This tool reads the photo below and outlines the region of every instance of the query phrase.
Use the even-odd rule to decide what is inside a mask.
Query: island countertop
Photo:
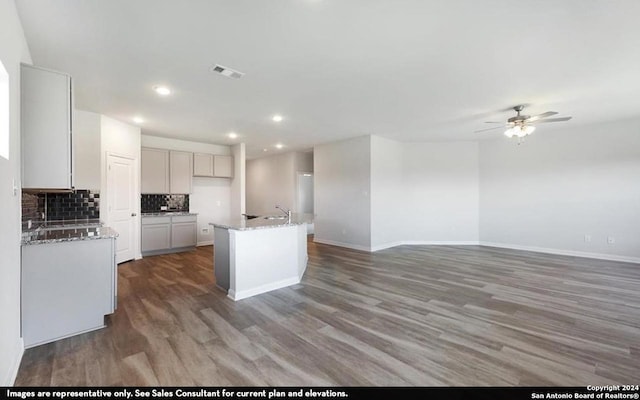
[[[237,230],[243,231],[248,230],[265,229],[281,227],[294,226],[310,223],[312,222],[312,217],[298,214],[293,214],[290,221],[286,218],[269,219],[269,217],[276,217],[274,216],[261,216],[251,219],[247,219],[243,217],[233,218],[208,223],[208,224],[218,228]]]

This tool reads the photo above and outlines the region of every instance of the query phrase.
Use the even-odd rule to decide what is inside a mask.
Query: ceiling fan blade
[[[499,129],[505,129],[505,127],[503,126],[497,126],[499,127],[495,127],[484,129],[474,131],[474,133],[478,133],[492,130]]]
[[[568,117],[563,117],[546,119],[542,120],[534,121],[535,124],[540,123],[556,122],[567,121],[571,119],[572,117],[570,116]],[[529,123],[529,121],[526,122]]]
[[[502,120],[501,122],[495,121],[486,121],[483,123],[490,124],[504,124],[504,123]]]
[[[528,122],[532,122],[537,121],[543,118],[558,114],[558,112],[550,111],[544,113],[536,115],[531,117],[526,120]]]

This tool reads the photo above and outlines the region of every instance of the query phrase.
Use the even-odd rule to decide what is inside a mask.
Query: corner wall
[[[20,294],[21,280],[20,273],[21,205],[20,190],[21,172],[20,123],[20,62],[31,63],[31,58],[22,27],[13,0],[0,0],[0,59],[9,76],[9,160],[0,157],[0,218],[0,294],[0,319],[1,323],[0,336],[0,387],[13,385],[24,349],[21,333],[20,314]],[[17,188],[14,192],[14,181]]]
[[[520,146],[509,140],[482,141],[480,145],[480,237],[482,244],[583,256],[640,262],[640,139],[639,118],[625,121],[547,131],[540,130]],[[607,244],[608,236],[616,239],[614,244]],[[590,236],[591,242],[585,241],[585,235]]]
[[[478,144],[474,142],[454,142],[404,143],[372,135],[371,180],[371,250],[373,251],[404,244],[477,244],[479,239],[478,212],[479,185],[478,168]]]
[[[314,147],[314,190],[315,232],[314,241],[329,244],[369,251],[371,246],[371,203],[370,199],[371,181],[371,135],[320,145]]]

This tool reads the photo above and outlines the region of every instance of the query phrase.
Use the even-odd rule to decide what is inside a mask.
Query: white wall
[[[23,344],[20,334],[20,257],[21,211],[20,188],[14,193],[14,180],[19,187],[20,177],[20,62],[31,63],[31,58],[19,18],[13,0],[0,0],[0,59],[9,75],[10,98],[9,103],[10,108],[9,119],[10,132],[9,145],[9,159],[0,158],[0,221],[0,301],[0,386],[12,385],[23,353]]]
[[[474,142],[448,142],[446,143],[403,143],[403,186],[401,201],[398,207],[404,210],[401,241],[410,242],[476,243],[479,239],[479,212],[478,208],[479,194],[479,173],[478,144]]]
[[[402,164],[403,160],[403,143],[376,136],[371,136],[371,248],[387,247],[402,240],[404,229],[403,225],[407,209],[402,202],[408,200],[403,188]]]
[[[75,164],[73,173],[74,187],[78,189],[100,190],[101,184],[101,115],[94,113],[75,109],[73,113],[73,140]]]
[[[371,140],[371,250],[376,250],[402,244],[434,243],[457,244],[477,243],[479,239],[478,214],[479,179],[478,174],[478,144],[473,142],[429,143],[404,143],[372,135]]]
[[[371,136],[365,136],[356,138],[314,146],[314,185],[315,207],[315,241],[323,243],[334,244],[358,249],[369,250],[371,243],[371,202],[369,197],[371,188]]]
[[[231,180],[226,178],[194,177],[192,183],[192,192],[189,197],[190,212],[198,213],[198,224],[197,241],[199,246],[212,244],[214,236],[213,228],[207,224],[214,221],[226,220],[230,217],[231,201]],[[147,147],[222,155],[230,155],[232,149],[228,146],[159,137],[147,135],[142,135],[142,147]]]
[[[626,121],[580,127],[544,132],[542,128],[520,146],[509,140],[484,141],[480,145],[480,239],[484,243],[615,258],[640,260],[640,118]],[[615,244],[607,244],[607,236],[615,237]],[[591,242],[585,242],[585,235],[591,235]]]
[[[102,200],[102,206],[100,212],[102,220],[108,223],[110,218],[106,204],[108,198],[107,175],[107,155],[110,154],[128,157],[134,159],[134,164],[136,168],[135,190],[136,198],[140,199],[140,168],[141,132],[139,127],[129,125],[108,117],[101,115],[101,178],[100,196]],[[133,235],[136,239],[134,252],[137,259],[141,258],[140,235],[140,201],[135,204],[136,215]]]
[[[298,212],[297,201],[297,172],[313,172],[313,152],[290,152],[247,161],[246,177],[247,181],[246,197],[247,201],[247,213],[260,215],[279,214],[279,210],[275,209],[275,205],[279,205],[294,212]]]
[[[234,176],[231,182],[231,207],[230,218],[238,218],[246,212],[246,151],[244,142],[236,145],[232,146],[231,150],[234,162]]]

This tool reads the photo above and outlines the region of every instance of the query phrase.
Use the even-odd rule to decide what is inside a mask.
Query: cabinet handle
[[[132,213],[131,216],[133,217],[137,216],[137,213]]]

